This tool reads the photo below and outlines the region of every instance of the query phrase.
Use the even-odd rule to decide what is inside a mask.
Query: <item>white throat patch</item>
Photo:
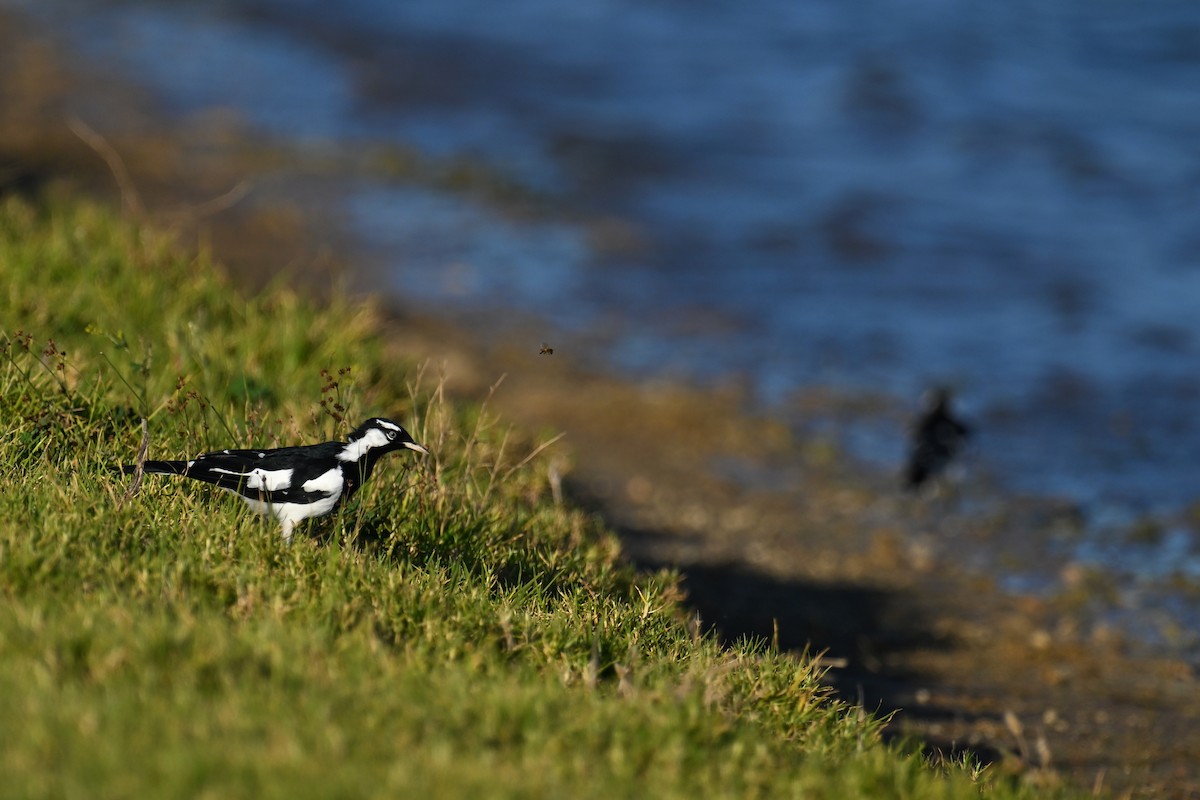
[[[370,449],[387,445],[389,441],[384,432],[374,428],[367,431],[362,438],[349,442],[337,456],[339,460],[346,462],[354,462],[360,460]]]

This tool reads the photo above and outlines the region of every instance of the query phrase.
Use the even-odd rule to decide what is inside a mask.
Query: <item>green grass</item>
[[[1048,793],[958,767],[933,769],[918,756],[880,745],[878,722],[827,698],[810,663],[751,642],[728,648],[689,629],[673,575],[638,575],[619,561],[617,540],[592,517],[551,502],[542,440],[507,430],[480,406],[448,401],[434,378],[390,352],[377,313],[339,298],[320,305],[277,287],[251,298],[234,290],[205,256],[184,251],[167,236],[122,221],[102,207],[58,196],[34,200],[5,197],[0,209],[0,653],[0,797],[217,797],[462,796],[927,798],[1044,796]],[[136,497],[110,466],[134,459],[147,417],[153,457],[177,457],[216,447],[308,442],[337,435],[374,413],[395,415],[433,454],[391,456],[352,506],[323,524],[302,526],[292,547],[234,498],[198,485],[150,476]]]

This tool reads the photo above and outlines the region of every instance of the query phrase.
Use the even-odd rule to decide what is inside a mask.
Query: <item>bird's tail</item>
[[[153,474],[185,475],[188,468],[188,462],[183,460],[148,460],[143,463],[142,468],[143,472]],[[121,472],[125,474],[135,474],[137,470],[137,464],[127,464],[120,467]]]

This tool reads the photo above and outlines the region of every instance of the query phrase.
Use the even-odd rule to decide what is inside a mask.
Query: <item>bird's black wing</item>
[[[204,453],[194,460],[214,464],[227,464],[233,467],[242,462],[249,468],[260,468],[270,470],[295,467],[298,462],[332,459],[346,446],[341,442],[329,442],[304,446],[293,446],[269,449],[229,449]]]

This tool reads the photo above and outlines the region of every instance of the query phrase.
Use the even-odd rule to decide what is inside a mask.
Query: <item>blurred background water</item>
[[[531,0],[400,3],[383,0],[242,0],[238,1],[0,0],[36,17],[82,55],[150,88],[179,117],[212,108],[233,109],[258,131],[302,146],[341,149],[391,142],[435,159],[469,158],[542,203],[520,214],[476,193],[349,175],[334,199],[338,216],[387,262],[385,292],[448,314],[468,311],[488,335],[511,311],[536,317],[558,347],[600,333],[610,368],[634,376],[665,374],[701,381],[737,375],[764,405],[783,408],[793,392],[816,386],[889,396],[910,407],[931,384],[953,385],[980,431],[978,458],[1005,486],[1077,500],[1099,520],[1178,512],[1195,501],[1200,447],[1200,99],[1200,6],[1189,0],[1137,4],[1112,0],[1012,0],[1006,3],[873,0]],[[846,444],[865,460],[894,466],[902,456],[903,429],[867,421],[843,431]],[[1194,535],[1175,529],[1144,569],[1200,575]],[[1129,554],[1092,541],[1080,557],[1120,564]]]

